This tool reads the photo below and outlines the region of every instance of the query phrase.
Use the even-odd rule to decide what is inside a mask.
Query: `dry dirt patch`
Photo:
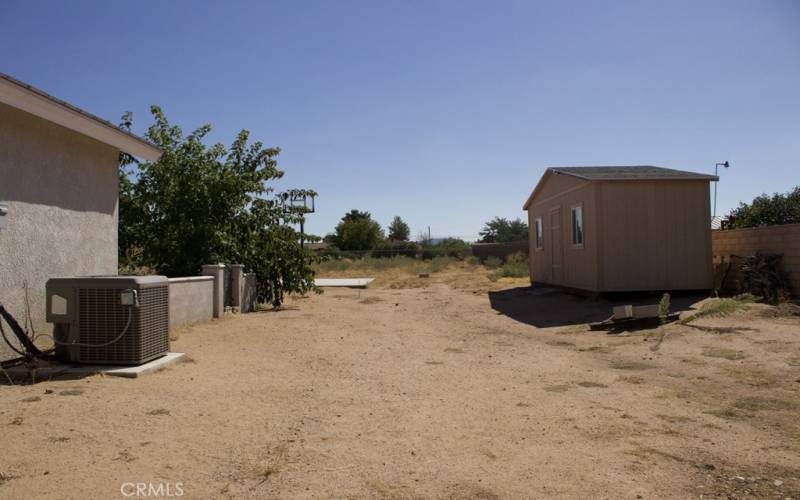
[[[589,498],[654,498],[800,497],[800,427],[793,402],[800,400],[800,368],[786,361],[800,358],[797,318],[764,316],[757,307],[730,318],[702,318],[697,323],[709,330],[670,324],[658,351],[649,349],[660,332],[648,331],[613,336],[585,329],[585,317],[606,312],[608,304],[525,291],[524,283],[481,282],[472,288],[468,268],[433,273],[422,288],[394,288],[391,278],[367,290],[327,290],[323,295],[294,300],[282,311],[233,316],[185,329],[173,348],[189,353],[194,360],[133,381],[100,376],[0,387],[0,441],[5,449],[0,464],[0,498],[117,498],[122,481],[181,481],[187,498]],[[742,360],[703,356],[707,349],[726,349],[747,354]],[[736,333],[719,333],[736,326],[750,328]]]

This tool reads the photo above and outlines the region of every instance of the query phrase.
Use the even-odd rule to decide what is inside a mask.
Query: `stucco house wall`
[[[118,149],[76,132],[0,102],[0,203],[7,203],[9,210],[6,228],[0,230],[0,301],[23,324],[25,316],[26,289],[34,329],[38,333],[49,333],[51,328],[45,321],[45,282],[52,277],[75,275],[117,274],[117,177]],[[4,344],[0,341],[0,359],[14,358]]]

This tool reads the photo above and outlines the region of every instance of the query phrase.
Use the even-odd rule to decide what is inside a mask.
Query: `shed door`
[[[562,257],[563,259],[562,243],[563,233],[561,227],[561,211],[559,206],[550,210],[550,235],[551,249],[550,253],[551,263],[551,283],[556,284],[562,283]]]

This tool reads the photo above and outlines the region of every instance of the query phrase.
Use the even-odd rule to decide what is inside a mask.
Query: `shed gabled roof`
[[[715,176],[711,175],[672,169],[648,165],[638,166],[591,166],[555,167],[548,169],[555,172],[574,176],[586,180],[703,180],[718,180]]]
[[[700,180],[717,181],[718,177],[711,175],[647,165],[637,165],[635,166],[588,166],[554,167],[548,168],[523,206],[523,210],[527,210],[537,193],[551,175],[568,175],[586,181],[636,181],[685,180]]]
[[[114,147],[123,152],[152,161],[158,160],[162,153],[161,149],[140,137],[116,126],[111,123],[3,73],[0,73],[0,102],[34,115],[97,140]]]

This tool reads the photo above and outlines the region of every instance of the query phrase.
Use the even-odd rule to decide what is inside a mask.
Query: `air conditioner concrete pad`
[[[147,373],[156,371],[176,362],[185,356],[185,353],[170,352],[166,355],[143,364],[135,366],[105,365],[87,365],[63,363],[49,363],[35,369],[35,379],[40,380],[61,375],[74,374],[90,374],[101,373],[105,375],[132,378],[136,378]],[[24,377],[32,374],[27,366],[16,366],[5,370],[11,377]]]

